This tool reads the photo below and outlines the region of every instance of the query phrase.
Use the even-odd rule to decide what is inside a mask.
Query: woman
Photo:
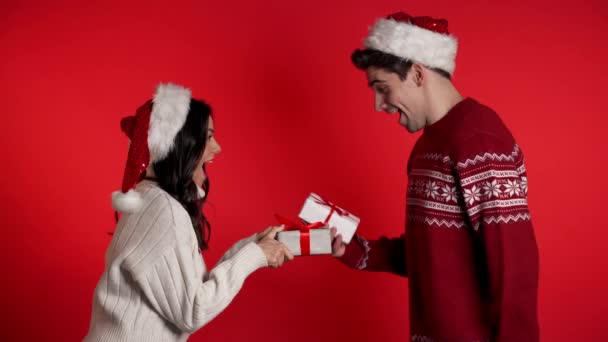
[[[122,213],[106,255],[106,268],[95,290],[92,317],[89,332],[84,341],[185,341],[190,334],[204,325],[224,310],[238,292],[246,278],[257,269],[268,266],[278,267],[286,260],[294,258],[285,246],[273,238],[284,227],[270,227],[263,232],[240,241],[225,254],[216,267],[208,272],[200,253],[208,247],[210,227],[201,210],[209,185],[204,169],[221,149],[214,136],[214,128],[210,107],[202,102],[191,98],[189,90],[172,84],[160,84],[153,99],[138,109],[136,115],[121,120],[122,130],[128,135],[131,141],[122,190],[114,193],[112,200],[114,209]]]

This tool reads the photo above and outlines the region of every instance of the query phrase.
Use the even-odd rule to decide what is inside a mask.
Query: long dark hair
[[[192,178],[193,173],[204,151],[208,137],[208,126],[212,111],[209,105],[199,100],[191,99],[189,111],[184,125],[175,137],[173,150],[163,159],[154,163],[153,168],[159,186],[177,200],[186,210],[190,216],[200,250],[204,252],[208,247],[211,230],[210,224],[202,212],[202,206],[207,196],[201,199],[198,198],[198,189]],[[203,185],[204,190],[209,194],[209,182],[207,177]]]

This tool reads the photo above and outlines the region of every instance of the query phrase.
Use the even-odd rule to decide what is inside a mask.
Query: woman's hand
[[[285,226],[275,226],[267,228],[265,231],[257,234],[257,243],[260,247],[266,256],[269,267],[277,268],[281,266],[285,261],[292,260],[294,257],[290,250],[282,243],[275,239],[278,232],[283,230]]]
[[[271,226],[262,232],[256,234],[256,242],[259,242],[266,236],[274,229],[278,228],[282,228],[281,229],[277,231],[277,233],[285,228],[283,227],[285,226]]]

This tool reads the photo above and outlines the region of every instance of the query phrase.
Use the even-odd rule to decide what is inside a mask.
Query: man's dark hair
[[[377,50],[371,49],[356,49],[351,56],[352,63],[360,70],[365,70],[370,67],[375,67],[384,69],[387,71],[396,73],[400,77],[401,81],[405,79],[414,62]],[[451,79],[451,75],[447,72],[441,69],[433,68],[428,68],[448,79]]]

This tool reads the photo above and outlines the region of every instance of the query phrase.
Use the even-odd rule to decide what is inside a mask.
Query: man
[[[362,270],[391,272],[409,278],[411,341],[469,342],[478,341],[539,341],[539,332],[537,314],[538,252],[527,203],[527,179],[522,153],[508,129],[494,111],[470,98],[463,98],[450,80],[454,71],[457,40],[447,32],[447,21],[424,17],[413,17],[401,12],[375,22],[365,42],[365,49],[353,51],[352,62],[357,68],[365,71],[369,86],[374,90],[376,110],[399,115],[399,122],[410,132],[424,131],[414,146],[408,164],[408,174],[406,234],[393,238],[384,237],[369,241],[358,235],[346,246],[339,235],[334,241],[333,254],[351,267]]]

